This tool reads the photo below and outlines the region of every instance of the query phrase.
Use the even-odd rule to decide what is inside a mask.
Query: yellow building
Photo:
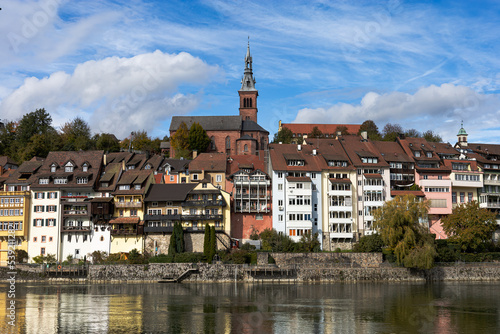
[[[144,198],[148,190],[154,179],[152,170],[128,170],[122,173],[120,180],[117,183],[117,187],[113,193],[115,210],[113,218],[110,222],[111,226],[111,238],[110,253],[130,252],[132,249],[136,249],[143,254],[144,249],[143,228],[144,206]]]

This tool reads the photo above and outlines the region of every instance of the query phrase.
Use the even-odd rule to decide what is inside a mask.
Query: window
[[[52,164],[51,167],[51,171],[52,173],[56,172],[56,170],[57,166],[54,164]]]
[[[33,240],[33,242],[37,242],[37,237],[34,237]]]
[[[141,185],[140,184],[136,184],[134,187],[135,190],[140,190],[141,189]]]
[[[473,200],[473,194],[474,193],[470,192],[468,194],[468,202],[472,202]]]
[[[225,142],[226,150],[230,149],[231,145],[230,144],[230,138],[228,135],[225,140]]]
[[[100,238],[101,243],[103,240],[104,242],[104,237],[102,235]]]
[[[119,190],[130,190],[130,185],[120,185],[119,188]]]
[[[278,206],[283,206],[283,200],[278,200]]]
[[[39,184],[49,184],[49,178],[40,178],[39,180]]]
[[[213,135],[211,138],[211,144],[210,142],[211,148],[211,150],[216,150],[215,139],[215,138]]]
[[[452,202],[453,204],[457,203],[457,194],[456,192],[452,192]]]
[[[281,191],[283,190],[283,184],[278,184],[278,190]]]
[[[68,234],[67,239],[68,242],[71,242],[71,234]]]
[[[170,181],[173,182],[174,182],[175,178],[174,179],[174,175],[170,175]]]
[[[55,179],[54,180],[54,184],[67,184],[67,178],[57,178]]]
[[[82,171],[84,172],[88,172],[88,165],[86,164],[85,163],[82,167]]]
[[[42,236],[41,238],[41,242],[46,242],[46,236]]]
[[[87,184],[88,182],[88,178],[86,177],[78,177],[77,180],[77,184]]]
[[[429,158],[432,158],[432,152],[426,152],[426,156]]]
[[[216,182],[222,182],[222,175],[216,175]]]
[[[282,179],[283,177],[283,173],[282,172],[278,172],[278,178]]]
[[[44,212],[44,206],[34,206],[34,211],[37,212]]]
[[[248,152],[248,146],[246,143],[244,146],[244,152]]]
[[[57,199],[57,192],[49,192],[48,195],[49,198],[52,199]]]
[[[414,156],[416,157],[420,157],[420,151],[414,151]]]
[[[460,194],[460,203],[464,203],[465,201],[465,194],[466,193],[462,192]]]
[[[316,177],[316,173],[311,173],[311,178],[315,179]]]
[[[192,179],[194,180],[198,180],[198,174],[192,174]]]
[[[45,249],[43,246],[41,249],[41,255],[45,255]]]
[[[47,220],[47,226],[52,226],[50,227],[56,226],[55,219],[51,218]]]
[[[44,193],[42,192],[36,192],[35,195],[35,199],[44,199]]]
[[[278,220],[279,222],[283,222],[283,215],[278,215]]]
[[[202,188],[207,188],[207,183],[203,183],[202,186]]]
[[[65,166],[65,172],[73,172],[74,167],[72,163],[70,162],[68,162]]]

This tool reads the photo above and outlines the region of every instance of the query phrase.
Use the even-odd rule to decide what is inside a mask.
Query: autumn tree
[[[182,121],[174,135],[170,138],[171,146],[175,151],[175,158],[181,158],[179,157],[189,158],[190,154],[189,147],[189,133],[187,125]]]
[[[273,139],[273,143],[277,143],[290,144],[292,141],[293,137],[293,133],[289,128],[283,127],[276,133],[275,134]]]
[[[358,132],[358,135],[362,134],[360,133],[366,131],[369,139],[374,140],[381,140],[382,138],[379,132],[377,125],[371,120],[367,120],[362,123]]]
[[[316,126],[314,126],[311,132],[311,133],[308,134],[308,138],[319,138],[323,137],[323,134],[321,130]]]
[[[383,207],[376,210],[374,214],[376,228],[387,248],[395,254],[397,263],[406,267],[411,267],[423,269],[428,269],[432,267],[434,263],[434,257],[437,255],[434,243],[434,236],[430,234],[426,226],[422,223],[427,217],[427,213],[429,209],[429,205],[427,201],[421,201],[412,195],[405,195],[403,196],[397,196],[392,200],[384,203]]]
[[[449,237],[450,241],[458,244],[463,251],[479,251],[483,249],[486,243],[491,241],[493,233],[496,229],[496,214],[484,208],[480,208],[478,201],[472,201],[470,202],[461,204],[454,208],[452,213],[442,219],[442,227]]]
[[[206,152],[207,149],[211,141],[206,132],[200,124],[195,122],[192,125],[189,131],[188,138],[189,145],[189,149],[192,151],[196,150],[199,153]]]

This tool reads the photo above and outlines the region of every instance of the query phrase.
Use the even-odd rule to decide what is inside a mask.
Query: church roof
[[[269,134],[269,132],[255,122],[251,120],[246,120],[242,122],[242,131],[257,131],[264,132],[268,134]]]
[[[177,131],[181,123],[184,122],[189,130],[192,124],[196,122],[200,124],[205,131],[241,131],[242,127],[242,120],[241,116],[173,116],[170,127],[170,131]]]

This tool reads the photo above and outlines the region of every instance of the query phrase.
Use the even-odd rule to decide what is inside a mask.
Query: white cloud
[[[16,119],[31,111],[43,107],[51,114],[56,125],[60,125],[79,115],[88,121],[95,132],[111,132],[122,138],[134,130],[152,130],[161,122],[175,115],[184,114],[195,109],[199,102],[199,89],[192,86],[203,86],[219,78],[220,72],[219,68],[208,65],[201,60],[187,53],[169,54],[157,51],[128,58],[111,57],[95,61],[88,61],[77,66],[72,74],[60,71],[40,79],[33,77],[27,78],[22,86],[15,90],[0,102],[0,113],[4,119]]]
[[[481,94],[468,87],[449,84],[443,84],[439,86],[430,86],[421,88],[413,94],[394,92],[382,95],[372,92],[367,93],[361,100],[359,104],[352,104],[340,103],[327,107],[312,109],[306,108],[299,111],[294,121],[296,123],[309,123],[358,124],[368,119],[375,121],[381,130],[386,123],[399,123],[406,129],[414,128],[420,131],[432,130],[442,135],[443,139],[450,142],[454,141],[461,120],[466,120],[466,128],[469,133],[469,138],[481,138],[482,134],[480,129],[497,127],[500,99],[500,95],[490,94]],[[499,141],[500,133],[494,133],[495,139]],[[491,141],[493,137],[489,136],[486,140]]]

